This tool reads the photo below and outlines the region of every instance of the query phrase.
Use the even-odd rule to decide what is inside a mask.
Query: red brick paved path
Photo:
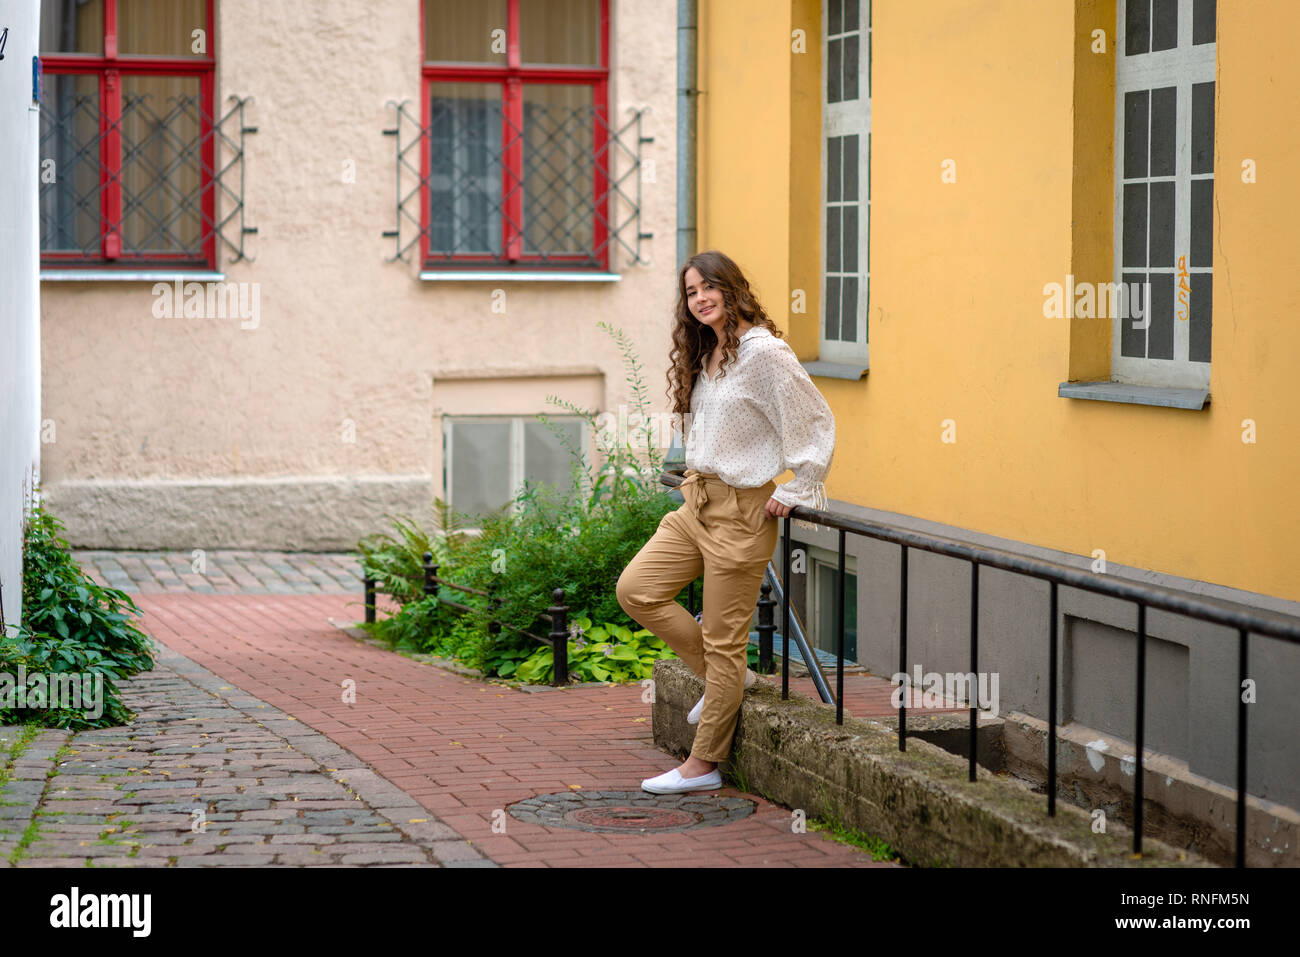
[[[758,804],[753,816],[720,826],[666,834],[604,834],[542,827],[499,814],[507,833],[492,833],[493,812],[533,795],[569,790],[639,790],[640,781],[680,763],[653,745],[649,704],[642,703],[640,685],[577,688],[535,693],[484,683],[357,641],[330,624],[329,618],[355,620],[361,608],[357,596],[334,594],[273,595],[176,593],[138,594],[145,629],[162,643],[335,740],[472,842],[481,853],[504,866],[871,866],[869,855],[813,832],[791,833],[791,811],[746,794]],[[342,702],[344,679],[356,681],[356,704]],[[722,795],[742,796],[730,787]]]

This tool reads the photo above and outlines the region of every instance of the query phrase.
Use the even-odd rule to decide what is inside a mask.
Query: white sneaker
[[[704,775],[690,778],[683,778],[678,770],[676,768],[656,777],[643,780],[641,784],[642,789],[657,794],[669,794],[689,791],[721,788],[722,782],[720,773],[716,768]]]
[[[698,724],[701,715],[704,702],[704,696],[700,699],[687,715],[687,722],[691,724]],[[748,689],[753,686],[757,679],[757,675],[751,670],[747,668],[744,683],[744,689]]]

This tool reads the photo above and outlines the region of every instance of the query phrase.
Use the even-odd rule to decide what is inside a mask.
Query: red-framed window
[[[42,265],[48,268],[80,266],[214,268],[217,254],[214,113],[215,61],[215,0],[43,0],[41,14],[40,48],[42,65],[40,213]]]
[[[610,268],[608,79],[609,75],[609,0],[422,0],[422,143],[421,258],[427,268],[502,267]]]

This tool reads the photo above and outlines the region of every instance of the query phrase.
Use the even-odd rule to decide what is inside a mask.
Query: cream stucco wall
[[[287,0],[281,3],[217,0],[218,103],[231,94],[250,96],[246,204],[252,261],[222,266],[228,281],[260,284],[257,328],[242,328],[239,319],[155,319],[151,282],[43,282],[43,414],[57,423],[57,442],[45,449],[47,494],[75,544],[102,547],[341,547],[382,526],[385,511],[424,513],[442,489],[441,414],[561,414],[545,397],[552,393],[598,412],[632,403],[616,342],[596,325],[603,320],[623,328],[637,347],[655,410],[663,410],[669,321],[675,289],[675,3],[612,1],[610,120],[623,123],[631,106],[646,107],[644,157],[655,169],[642,188],[642,229],[655,235],[641,250],[651,264],[625,267],[626,256],[615,252],[619,283],[421,282],[417,261],[389,263],[396,206],[390,100],[420,101],[419,6],[411,0]],[[346,161],[355,162],[355,183],[343,182]]]

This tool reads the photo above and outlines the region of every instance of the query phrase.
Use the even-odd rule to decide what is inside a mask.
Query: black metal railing
[[[545,613],[552,618],[552,632],[544,638],[522,629],[501,622],[495,618],[488,619],[488,634],[497,637],[504,627],[553,650],[553,667],[552,686],[563,687],[569,683],[568,662],[568,607],[563,603],[564,593],[562,588],[557,588],[552,593],[553,605],[547,608]],[[478,610],[470,606],[444,598],[441,592],[444,587],[485,598],[489,613],[500,608],[501,600],[492,590],[484,591],[455,583],[438,575],[438,565],[434,562],[432,553],[426,551],[422,556],[423,583],[422,592],[424,596],[435,598],[437,602],[464,614]],[[372,625],[376,620],[376,595],[384,592],[372,576],[363,576],[365,622]]]
[[[1103,577],[1061,564],[836,513],[797,506],[783,520],[783,582],[791,581],[791,521],[799,518],[839,530],[835,620],[837,651],[836,723],[843,724],[843,700],[845,543],[848,532],[901,546],[899,673],[907,674],[908,552],[914,548],[971,563],[970,688],[974,691],[978,665],[978,621],[979,569],[982,565],[1045,580],[1050,588],[1048,639],[1049,696],[1047,746],[1047,814],[1056,816],[1056,747],[1058,632],[1057,623],[1058,585],[1065,585],[1136,603],[1137,653],[1135,675],[1135,769],[1133,851],[1140,855],[1143,836],[1143,788],[1145,717],[1146,608],[1154,608],[1238,630],[1237,732],[1236,867],[1245,867],[1247,790],[1247,697],[1241,693],[1247,681],[1248,637],[1252,634],[1300,645],[1300,618],[1191,594],[1159,586]],[[978,695],[974,695],[969,713],[969,781],[976,781]],[[899,751],[907,750],[906,704],[899,708],[898,735]],[[675,489],[684,480],[683,470],[664,470],[660,482]],[[783,635],[790,635],[790,595],[787,587],[782,600]],[[782,666],[782,698],[789,698],[789,644]]]

